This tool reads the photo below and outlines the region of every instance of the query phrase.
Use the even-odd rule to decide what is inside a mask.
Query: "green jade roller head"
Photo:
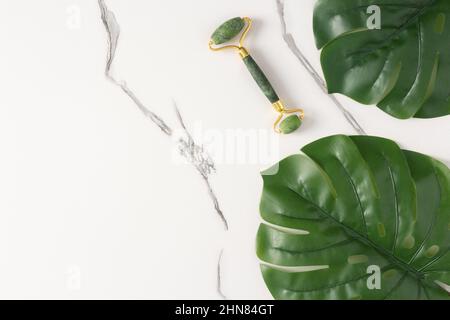
[[[233,49],[237,50],[247,68],[258,85],[264,94],[272,104],[273,108],[278,112],[278,116],[273,126],[274,130],[278,133],[289,134],[297,130],[301,125],[304,117],[304,113],[302,109],[290,109],[286,108],[283,102],[279,98],[273,87],[262,70],[248,52],[243,43],[252,25],[252,20],[247,17],[237,17],[227,21],[217,28],[212,35],[209,44],[209,48],[213,51],[219,51],[229,49]],[[241,34],[238,45],[223,45],[239,35]]]

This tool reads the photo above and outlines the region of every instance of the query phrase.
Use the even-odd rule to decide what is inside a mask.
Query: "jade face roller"
[[[209,44],[209,48],[213,51],[219,51],[229,49],[233,49],[237,50],[247,68],[258,85],[264,94],[269,100],[275,110],[279,114],[273,126],[274,130],[278,133],[288,134],[297,130],[301,125],[304,117],[304,113],[302,109],[288,109],[280,99],[267,78],[261,69],[250,55],[247,49],[242,45],[252,25],[252,20],[247,17],[242,18],[237,17],[227,21],[217,28],[212,35]],[[238,45],[226,45],[217,47],[235,38],[235,37],[242,32]]]

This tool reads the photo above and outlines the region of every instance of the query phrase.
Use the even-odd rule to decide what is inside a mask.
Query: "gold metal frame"
[[[248,17],[241,18],[246,22],[246,26],[240,37],[238,45],[227,45],[219,47],[214,47],[213,41],[211,39],[209,42],[209,49],[213,51],[220,51],[224,50],[233,49],[238,51],[242,58],[244,58],[248,56],[248,52],[245,48],[243,44],[246,37],[252,26],[252,19]]]
[[[278,126],[285,115],[290,114],[299,113],[299,117],[302,121],[304,118],[304,113],[303,109],[287,109],[284,105],[284,103],[280,100],[273,104],[274,109],[279,113],[279,114],[273,126],[274,131],[280,134],[282,133]]]

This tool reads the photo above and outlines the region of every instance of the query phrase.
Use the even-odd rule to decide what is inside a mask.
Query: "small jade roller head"
[[[213,51],[218,51],[230,49],[237,50],[245,65],[261,90],[271,103],[276,112],[278,112],[278,117],[273,126],[274,130],[278,133],[285,134],[289,134],[297,130],[301,126],[304,115],[302,109],[292,109],[286,108],[284,104],[279,98],[273,87],[262,70],[251,56],[248,51],[243,45],[243,43],[252,25],[252,20],[247,17],[237,17],[229,20],[220,25],[212,34],[209,43],[209,48]],[[223,45],[235,38],[240,34],[241,35],[238,44],[233,44]]]
[[[217,28],[214,32],[211,37],[211,43],[215,45],[219,45],[227,42],[233,39],[242,31],[246,24],[245,20],[241,17],[237,17],[229,20],[225,22]]]
[[[278,130],[279,128],[280,133],[287,134],[289,134],[295,131],[301,127],[302,123],[300,116],[296,115],[291,115],[287,117],[280,123]]]

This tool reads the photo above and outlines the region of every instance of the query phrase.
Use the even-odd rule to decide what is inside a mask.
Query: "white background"
[[[216,265],[220,250],[224,248],[222,268],[223,290],[229,299],[262,299],[271,297],[263,283],[254,249],[254,241],[259,222],[258,206],[262,183],[258,172],[268,165],[267,161],[237,163],[216,158],[217,171],[210,179],[231,227],[226,233],[214,211],[203,182],[193,167],[175,162],[176,144],[160,132],[121,91],[104,77],[107,44],[97,0],[0,0],[0,148],[0,298],[63,298],[211,299],[220,298],[216,291]],[[275,0],[105,0],[121,26],[122,32],[114,68],[115,76],[126,81],[144,103],[175,128],[178,124],[173,109],[173,99],[177,102],[188,126],[213,139],[205,139],[206,148],[221,149],[216,142],[239,129],[269,133],[275,115],[234,52],[213,53],[207,50],[208,37],[218,24],[231,17],[249,15],[256,21],[246,44],[288,105],[304,107],[307,116],[302,131],[279,139],[274,160],[296,152],[305,144],[327,135],[356,133],[328,98],[313,81],[284,43]],[[344,97],[338,97],[368,133],[393,139],[404,148],[426,153],[449,163],[450,118],[399,121],[373,107],[363,106]],[[319,52],[315,49],[311,25],[314,0],[286,0],[286,21],[300,48],[319,71]],[[79,24],[74,19],[79,11]]]

